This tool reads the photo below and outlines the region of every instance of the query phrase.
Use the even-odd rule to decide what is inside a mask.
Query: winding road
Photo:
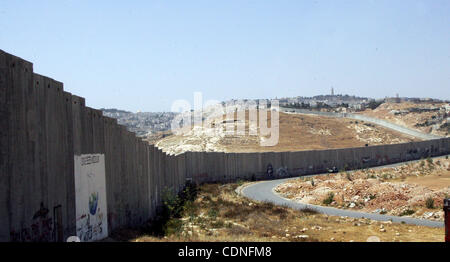
[[[401,223],[432,227],[445,227],[443,222],[407,217],[402,217],[361,212],[314,205],[296,202],[285,198],[274,192],[275,187],[289,180],[296,179],[299,177],[294,177],[292,178],[287,178],[260,182],[244,185],[235,190],[237,193],[254,200],[265,202],[270,202],[277,205],[287,206],[294,209],[301,210],[306,208],[311,209],[323,214],[334,216],[341,216],[357,218],[367,218],[380,221],[391,221],[395,223]],[[405,164],[406,162],[401,163],[397,163],[393,165],[374,167],[375,168],[382,168]],[[414,161],[407,161],[410,162]]]
[[[444,223],[442,222],[416,218],[385,215],[333,208],[296,202],[285,198],[274,192],[274,188],[289,180],[296,179],[299,177],[294,177],[292,178],[287,178],[260,182],[244,185],[236,189],[237,193],[254,200],[273,203],[277,205],[281,205],[300,210],[307,208],[311,209],[323,214],[334,216],[341,216],[357,218],[367,218],[380,221],[391,221],[397,223],[413,224],[416,225],[434,227],[444,227]],[[353,118],[355,119],[368,121],[397,131],[405,134],[414,136],[423,139],[435,139],[440,137],[430,134],[426,134],[401,126],[382,120],[361,115],[349,114],[326,114],[330,116]],[[419,160],[410,161],[381,166],[371,168],[375,169],[398,166],[410,162],[421,161]],[[302,110],[296,110],[288,109],[297,113],[316,114],[320,115],[325,113]],[[443,156],[433,157],[435,158],[439,158]]]

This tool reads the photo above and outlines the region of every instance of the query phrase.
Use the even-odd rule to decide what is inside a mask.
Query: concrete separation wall
[[[85,99],[64,91],[62,83],[41,75],[33,73],[33,64],[0,50],[0,234],[0,241],[64,241],[70,236],[76,235],[76,221],[75,204],[76,200],[74,174],[74,155],[99,153],[105,155],[105,170],[108,228],[109,232],[121,227],[140,225],[155,215],[157,207],[162,204],[161,193],[166,187],[176,193],[184,186],[185,172],[185,157],[169,156],[138,138],[124,127],[117,124],[117,120],[103,116],[102,112],[85,106]]]
[[[64,241],[70,236],[76,235],[76,221],[80,219],[75,212],[76,199],[74,173],[74,156],[85,154],[103,154],[105,158],[105,174],[108,233],[122,227],[137,226],[155,217],[158,209],[162,204],[164,192],[178,193],[188,179],[197,183],[265,179],[303,175],[322,172],[334,166],[340,169],[355,169],[446,154],[450,153],[450,138],[444,138],[412,143],[351,148],[294,152],[236,153],[202,152],[188,152],[178,155],[167,155],[159,149],[141,140],[123,126],[117,124],[117,120],[103,116],[102,112],[85,106],[85,99],[64,91],[63,84],[50,78],[33,73],[33,64],[0,50],[0,241]],[[273,176],[269,177],[266,170],[270,163],[273,167]]]

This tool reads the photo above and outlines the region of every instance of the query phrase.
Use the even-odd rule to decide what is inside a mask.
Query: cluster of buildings
[[[398,96],[375,100],[370,98],[336,94],[335,96],[333,88],[330,95],[321,95],[310,97],[305,97],[301,96],[285,98],[276,98],[279,102],[279,107],[305,109],[338,112],[353,112],[362,111],[368,108],[374,109],[379,105],[384,102],[398,103],[408,101],[408,102],[419,103],[443,102],[439,100],[419,98],[407,98]],[[101,109],[104,115],[110,117],[118,119],[118,123],[127,127],[130,131],[134,132],[139,136],[147,136],[153,134],[170,130],[172,121],[179,113],[171,112],[139,112],[135,113],[116,109]],[[252,101],[258,104],[260,99],[233,100],[222,102],[222,105],[233,104],[236,108],[240,108],[239,102],[244,102]],[[212,108],[205,108],[202,114],[203,118],[208,117]],[[270,108],[271,99],[263,99]],[[182,115],[187,114],[191,115],[193,112],[184,112]]]
[[[291,98],[280,98],[279,100],[280,106],[307,109],[332,109],[345,108],[350,109],[354,111],[358,111],[363,110],[368,107],[373,100],[365,97],[361,97],[345,95],[336,95],[322,95],[311,97],[304,97],[300,96]]]
[[[117,119],[119,124],[123,125],[127,127],[130,132],[135,132],[137,136],[145,136],[149,134],[157,132],[170,130],[171,122],[178,113],[170,112],[139,112],[135,113],[116,109],[100,109],[103,111],[103,115]]]

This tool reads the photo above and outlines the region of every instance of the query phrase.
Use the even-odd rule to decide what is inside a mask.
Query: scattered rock
[[[366,242],[381,242],[380,238],[376,236],[371,236],[367,238]]]
[[[425,218],[429,218],[433,216],[435,214],[432,212],[425,212],[423,216]]]

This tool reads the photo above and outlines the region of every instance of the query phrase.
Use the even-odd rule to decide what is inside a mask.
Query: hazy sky
[[[310,96],[328,93],[333,85],[336,93],[375,97],[395,96],[426,97],[450,99],[450,0],[411,0],[301,1],[247,1],[243,0],[185,1],[18,1],[0,0],[0,49],[25,59],[34,63],[34,71],[64,82],[65,90],[86,98],[87,105],[95,108],[112,107],[134,111],[168,111],[175,99],[193,100],[193,91],[203,92],[204,99],[227,100],[233,98],[269,98],[293,96]]]

